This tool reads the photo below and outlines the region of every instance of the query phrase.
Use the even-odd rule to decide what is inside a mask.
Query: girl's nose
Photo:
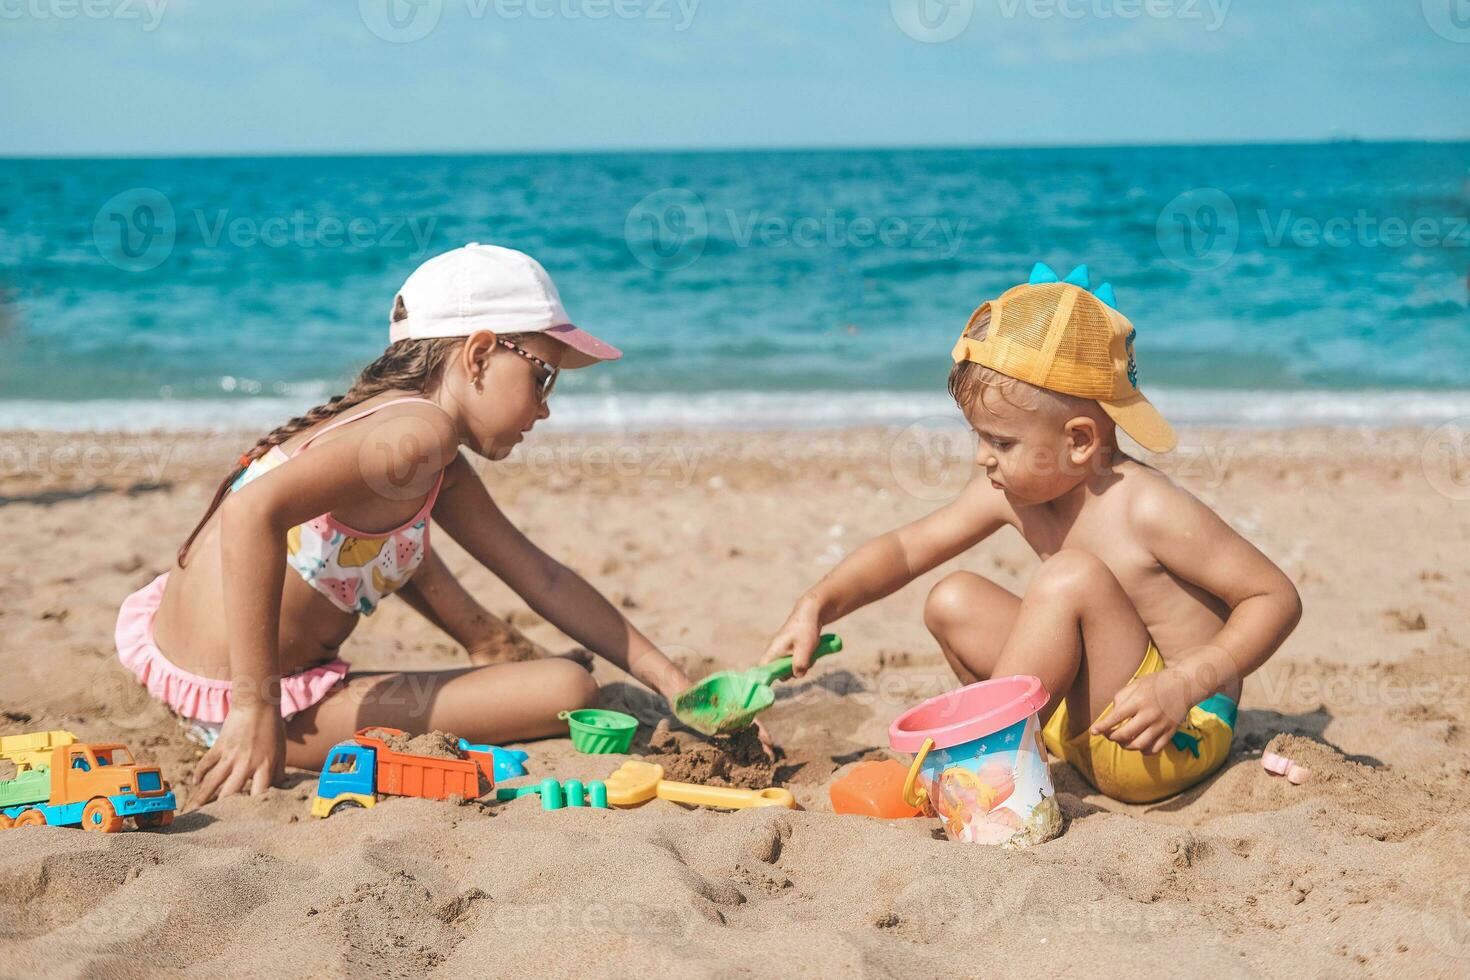
[[[537,420],[548,418],[550,413],[549,408],[549,399],[544,399],[540,404],[537,413]]]

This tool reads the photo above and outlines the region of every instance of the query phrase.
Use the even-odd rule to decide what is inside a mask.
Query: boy
[[[1200,501],[1117,447],[1117,426],[1155,453],[1174,448],[1174,432],[1138,390],[1132,324],[1116,310],[1110,284],[1090,293],[1085,265],[1062,280],[1040,262],[1029,280],[976,309],[954,350],[949,389],[979,438],[976,476],[950,505],[862,545],[801,598],[768,648],[765,660],[793,654],[800,677],[824,625],[884,596],[979,543],[1007,523],[1016,528],[1043,561],[1021,599],[974,572],[954,571],[929,592],[923,618],[961,683],[1019,674],[1038,676],[1052,697],[1042,716],[1044,741],[1052,753],[1072,763],[1097,790],[1127,803],[1156,801],[1196,784],[1222,765],[1229,751],[1242,678],[1262,665],[1293,630],[1302,612],[1298,593],[1284,573]]]

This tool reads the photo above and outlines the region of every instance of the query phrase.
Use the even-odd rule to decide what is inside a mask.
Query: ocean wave
[[[789,428],[837,428],[954,424],[961,417],[946,394],[903,391],[791,392],[716,391],[703,393],[569,393],[556,396],[552,417],[537,428],[546,432],[630,432],[688,429],[765,430]],[[1175,426],[1277,427],[1303,426],[1382,427],[1435,425],[1454,419],[1470,419],[1470,390],[1265,391],[1162,388],[1150,392],[1151,399]],[[77,431],[223,431],[270,428],[317,403],[315,398],[272,396],[224,399],[105,399],[72,401],[0,400],[0,430]]]

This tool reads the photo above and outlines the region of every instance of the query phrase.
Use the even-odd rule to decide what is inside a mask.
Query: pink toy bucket
[[[916,754],[904,786],[905,801],[941,818],[947,835],[953,841],[1024,847],[1050,840],[1060,833],[1062,822],[1050,777],[1037,714],[1050,698],[1037,677],[1014,676],[972,684],[927,700],[899,716],[890,727],[890,746],[896,750]]]

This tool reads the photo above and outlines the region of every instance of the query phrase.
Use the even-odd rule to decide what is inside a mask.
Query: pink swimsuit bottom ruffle
[[[180,716],[209,724],[221,724],[225,719],[230,709],[231,681],[203,677],[181,669],[166,658],[153,640],[153,622],[164,594],[168,573],[164,573],[126,599],[120,609],[115,635],[119,659],[151,694]],[[349,663],[338,660],[281,678],[281,713],[287,719],[322,701],[347,674]]]

